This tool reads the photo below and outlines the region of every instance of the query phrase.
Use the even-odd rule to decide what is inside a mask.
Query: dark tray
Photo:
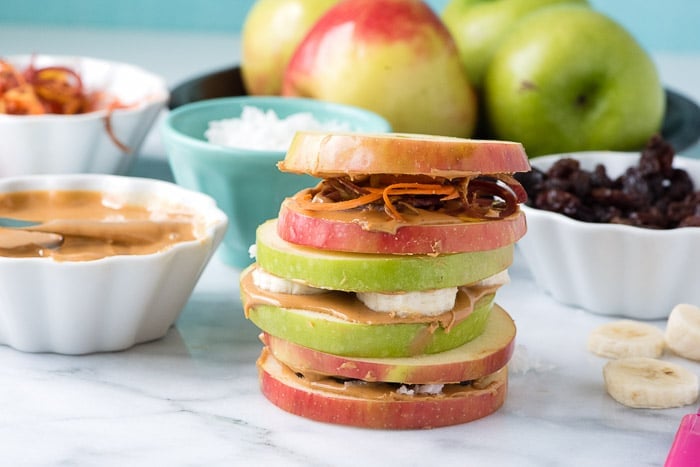
[[[247,94],[242,80],[239,67],[235,66],[190,79],[178,85],[172,90],[169,105],[170,109],[189,103],[207,99],[245,95]],[[672,144],[675,150],[679,152],[695,144],[700,138],[700,107],[694,102],[679,93],[666,89],[667,106],[662,128],[662,134],[665,140]]]

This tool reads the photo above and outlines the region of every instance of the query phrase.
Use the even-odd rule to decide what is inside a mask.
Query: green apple
[[[242,300],[247,309],[247,318],[263,331],[272,335],[315,350],[332,354],[354,357],[391,358],[405,357],[442,352],[458,347],[476,338],[483,333],[493,304],[494,294],[485,295],[474,303],[473,310],[466,318],[455,324],[448,330],[431,322],[405,322],[397,321],[385,324],[368,323],[351,321],[335,317],[328,313],[263,304],[254,304],[248,308],[249,297],[245,295],[249,289],[242,289]]]
[[[286,68],[283,85],[283,95],[307,97],[353,105],[374,111],[387,119],[395,132],[416,133],[466,137],[472,134],[477,119],[477,100],[475,92],[462,68],[455,42],[444,24],[430,6],[419,0],[344,0],[329,9],[315,24],[299,45]]]
[[[530,13],[547,6],[564,3],[575,3],[587,5],[587,0],[450,0],[442,12],[441,17],[452,34],[458,47],[462,62],[472,83],[478,89],[482,88],[485,71],[494,53],[500,44],[517,22]]]
[[[665,108],[665,96],[656,67],[650,56],[622,26],[603,14],[581,6],[563,5],[543,9],[528,16],[518,23],[497,50],[487,70],[484,83],[484,101],[489,125],[496,138],[522,142],[529,156],[584,150],[638,150],[661,126]]]
[[[426,384],[455,383],[476,379],[495,372],[507,364],[513,353],[516,331],[515,324],[506,311],[494,304],[486,324],[484,332],[476,338],[459,347],[443,352],[423,355],[419,358],[353,358],[321,352],[262,332],[261,340],[276,358],[295,371],[303,374],[310,372],[319,374],[373,382],[390,382],[410,384]]]
[[[444,386],[441,396],[401,394],[397,391],[398,386],[379,383],[354,384],[327,378],[317,381],[307,379],[295,373],[272,356],[265,348],[258,360],[260,384],[263,395],[272,403],[283,410],[316,421],[366,428],[383,429],[425,429],[466,423],[493,414],[505,403],[508,377],[505,367],[495,373],[474,381],[467,385],[456,384]]]
[[[241,74],[247,93],[254,95],[277,95],[281,93],[284,70],[291,56],[304,36],[320,16],[338,0],[257,0],[248,13],[242,29],[241,40],[242,51]]]
[[[282,240],[277,233],[277,219],[263,223],[257,230],[256,249],[257,263],[267,272],[291,280],[299,280],[309,285],[327,289],[358,292],[392,292],[415,291],[460,286],[473,283],[496,274],[508,268],[513,261],[514,245],[509,244],[496,249],[443,255],[403,255],[335,252],[300,246]]]

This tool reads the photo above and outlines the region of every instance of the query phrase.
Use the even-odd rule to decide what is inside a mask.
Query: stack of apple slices
[[[512,354],[516,329],[511,317],[494,302],[497,289],[508,281],[507,269],[512,262],[515,242],[527,231],[524,216],[519,207],[526,195],[512,174],[530,169],[521,144],[406,134],[367,135],[302,132],[297,134],[279,169],[319,177],[322,182],[283,201],[278,218],[260,225],[256,234],[256,263],[242,272],[240,288],[245,315],[262,330],[263,351],[258,361],[262,392],[273,403],[286,411],[315,420],[369,428],[401,429],[428,428],[464,423],[494,413],[505,401],[507,386],[506,365]]]

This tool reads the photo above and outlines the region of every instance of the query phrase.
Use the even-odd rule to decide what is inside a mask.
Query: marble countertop
[[[518,331],[507,402],[495,415],[464,425],[425,431],[375,431],[316,423],[284,412],[267,402],[259,392],[255,362],[261,348],[255,327],[244,319],[237,288],[238,271],[213,258],[174,328],[163,339],[121,352],[74,357],[49,354],[28,354],[0,346],[0,465],[27,466],[221,465],[348,466],[363,465],[520,466],[662,466],[682,416],[697,409],[641,410],[622,407],[605,393],[602,377],[603,359],[588,353],[585,344],[590,329],[611,319],[565,306],[539,291],[518,251],[511,272],[512,282],[500,290],[497,301],[515,318]],[[4,25],[0,29],[0,55],[32,52],[90,55],[133,62],[163,74],[170,84],[238,62],[239,44],[236,35],[198,35],[155,32],[51,29]],[[661,55],[656,56],[665,84],[700,102],[700,56]],[[166,178],[170,176],[156,130],[148,139],[134,174]],[[700,364],[665,356],[700,374]],[[687,152],[692,156],[700,154],[697,145]]]

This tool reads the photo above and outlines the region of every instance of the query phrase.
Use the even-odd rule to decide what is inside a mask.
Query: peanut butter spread
[[[275,377],[280,378],[287,384],[291,384],[344,396],[375,400],[388,400],[399,401],[404,400],[457,398],[480,393],[496,393],[507,382],[507,368],[505,367],[494,373],[472,381],[453,384],[445,384],[438,394],[424,394],[401,392],[397,390],[400,385],[395,383],[369,382],[358,380],[347,380],[331,377],[317,377],[307,378],[305,374],[296,373],[271,355],[268,349],[264,348],[258,360],[257,365],[260,370],[272,372]]]
[[[468,318],[474,310],[476,305],[481,299],[494,295],[499,286],[463,286],[459,289],[453,309],[435,316],[411,315],[400,317],[393,313],[376,312],[369,308],[356,298],[355,293],[330,290],[326,293],[310,295],[299,295],[269,292],[256,287],[252,280],[252,267],[243,272],[240,283],[244,313],[248,318],[249,310],[260,305],[269,305],[282,308],[306,310],[321,313],[325,313],[336,318],[358,323],[373,324],[418,323],[429,323],[434,330],[440,327],[448,330],[456,324]]]
[[[158,252],[177,243],[196,239],[195,230],[195,213],[181,206],[166,207],[165,203],[156,209],[134,204],[127,204],[118,196],[96,191],[64,190],[43,190],[0,194],[0,216],[35,221],[42,224],[24,229],[0,228],[0,256],[11,257],[49,257],[62,261],[88,261],[116,255],[140,255]],[[29,240],[29,234],[35,235],[36,240]],[[59,238],[59,242],[51,242],[51,238]]]

